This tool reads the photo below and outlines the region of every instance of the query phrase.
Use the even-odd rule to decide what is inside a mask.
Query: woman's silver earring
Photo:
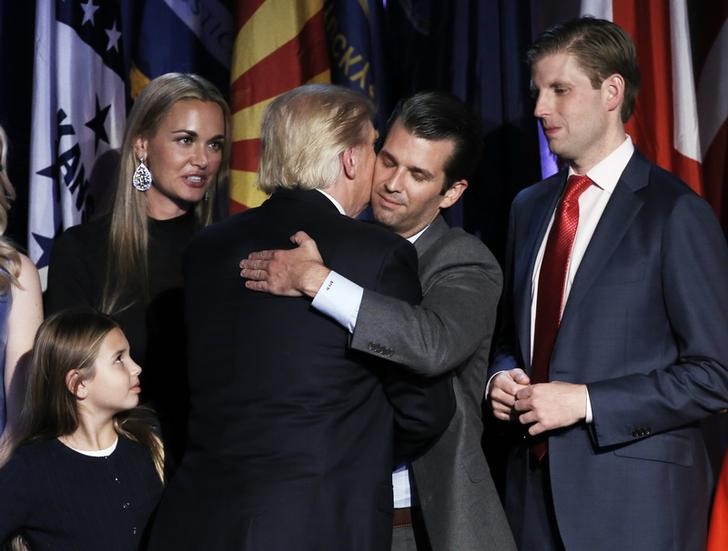
[[[144,159],[139,159],[139,164],[134,171],[132,179],[132,184],[135,189],[139,191],[144,192],[150,188],[152,181],[152,176],[148,168],[146,167]]]

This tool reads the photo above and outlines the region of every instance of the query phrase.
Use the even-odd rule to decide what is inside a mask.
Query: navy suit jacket
[[[414,302],[420,299],[415,250],[407,241],[389,231],[342,216],[325,196],[316,191],[278,191],[263,205],[203,230],[191,243],[186,262],[186,310],[190,344],[189,367],[191,402],[188,448],[181,465],[163,497],[152,534],[152,549],[318,550],[375,551],[389,548],[392,528],[392,476],[395,421],[413,447],[439,435],[447,426],[455,408],[451,382],[418,379],[384,365],[385,361],[348,349],[349,332],[331,319],[315,311],[307,298],[277,297],[247,290],[239,276],[238,261],[254,250],[291,247],[289,236],[302,229],[316,240],[326,265],[368,287]]]
[[[728,252],[724,236],[709,206],[674,176],[652,164],[635,152],[623,173],[595,231],[576,274],[565,308],[550,362],[550,380],[587,384],[593,412],[593,424],[580,424],[550,433],[548,456],[554,511],[566,549],[703,550],[710,497],[710,473],[698,420],[728,406]],[[506,271],[505,314],[506,340],[490,373],[517,366],[530,373],[530,316],[533,269],[538,250],[566,180],[566,171],[522,191],[512,206]],[[527,446],[522,444],[512,455],[508,471],[506,508],[517,538],[524,529],[521,502],[524,490]]]

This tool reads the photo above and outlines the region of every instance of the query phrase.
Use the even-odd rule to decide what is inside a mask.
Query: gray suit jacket
[[[460,229],[450,229],[442,217],[438,217],[415,243],[419,261],[419,274],[424,299],[418,307],[365,289],[351,344],[352,348],[380,356],[408,366],[412,372],[430,377],[456,369],[454,381],[456,412],[448,428],[431,449],[413,463],[411,473],[414,479],[428,532],[434,551],[489,549],[506,550],[515,549],[513,538],[481,447],[483,430],[481,403],[485,387],[489,351],[502,284],[502,274],[497,262],[482,242]]]

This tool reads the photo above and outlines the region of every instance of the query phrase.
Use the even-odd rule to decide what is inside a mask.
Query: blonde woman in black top
[[[135,360],[145,367],[143,401],[158,411],[168,454],[178,461],[184,448],[187,414],[186,357],[181,257],[194,232],[213,221],[217,203],[226,206],[230,136],[229,108],[219,91],[205,79],[193,74],[170,73],[153,79],[138,96],[129,115],[122,147],[114,207],[110,216],[68,229],[55,243],[50,262],[46,306],[50,314],[69,307],[88,306],[99,309],[118,320],[129,340]]]

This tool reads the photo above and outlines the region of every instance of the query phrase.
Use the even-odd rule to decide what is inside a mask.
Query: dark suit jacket
[[[548,456],[554,508],[560,532],[567,549],[695,550],[704,548],[709,500],[709,469],[698,420],[728,405],[728,255],[725,239],[708,205],[674,176],[652,164],[635,152],[619,181],[590,242],[574,279],[550,362],[550,380],[587,384],[593,411],[593,423],[576,425],[550,434]],[[512,207],[505,299],[512,316],[510,357],[500,357],[491,373],[517,365],[530,371],[530,310],[533,268],[538,249],[567,177],[565,171],[521,192]],[[515,452],[508,472],[506,509],[517,539],[523,527],[522,508],[526,446]]]
[[[388,358],[407,366],[410,371],[430,377],[454,370],[453,384],[457,403],[456,412],[446,431],[428,451],[410,466],[433,551],[495,549],[503,551],[516,548],[481,445],[483,427],[481,406],[498,301],[501,293],[502,277],[499,264],[480,240],[458,228],[449,228],[443,217],[438,217],[415,242],[419,263],[419,275],[424,298],[418,307],[365,289],[352,340],[352,348]]]
[[[152,536],[153,549],[318,550],[382,550],[390,546],[392,520],[391,478],[394,420],[410,437],[410,443],[432,438],[444,430],[452,414],[452,388],[448,382],[435,384],[393,379],[377,360],[348,350],[348,331],[311,308],[308,299],[277,297],[246,290],[238,274],[237,262],[253,250],[291,247],[289,236],[302,229],[316,240],[327,266],[377,289],[411,301],[419,300],[415,252],[409,243],[387,231],[340,215],[331,202],[319,192],[278,191],[263,205],[205,230],[190,246],[186,264],[186,301],[190,343],[190,373],[191,405],[188,451],[161,504]]]

